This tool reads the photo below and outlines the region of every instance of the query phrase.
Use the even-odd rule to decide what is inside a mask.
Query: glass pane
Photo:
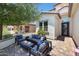
[[[45,21],[44,24],[44,30],[47,31],[48,29],[48,21]]]
[[[48,26],[48,21],[45,21],[44,24],[44,26]]]
[[[42,22],[39,22],[39,26],[41,30],[42,27]]]
[[[39,26],[42,26],[42,22],[39,22]]]

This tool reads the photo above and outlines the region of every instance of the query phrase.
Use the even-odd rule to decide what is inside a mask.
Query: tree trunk
[[[0,40],[2,40],[2,36],[3,26],[4,25],[0,24]]]

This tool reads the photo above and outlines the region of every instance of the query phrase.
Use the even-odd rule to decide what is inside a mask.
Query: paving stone
[[[55,45],[53,49],[51,50],[50,55],[61,56],[74,56],[76,54],[74,53],[75,45],[72,39],[73,38],[67,37],[65,37],[63,41],[62,40],[62,38],[60,38],[61,40],[54,40],[55,44],[53,45]],[[52,39],[52,41],[53,41],[53,40]]]

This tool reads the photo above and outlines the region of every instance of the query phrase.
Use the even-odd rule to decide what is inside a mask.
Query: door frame
[[[69,22],[64,22],[61,24],[61,28],[62,36],[69,36]],[[63,27],[64,29],[63,25],[63,24],[67,24],[67,35],[64,35],[64,32]]]

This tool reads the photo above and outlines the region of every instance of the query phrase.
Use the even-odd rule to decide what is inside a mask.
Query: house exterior
[[[56,37],[60,35],[60,22],[59,18],[60,18],[58,13],[54,13],[51,11],[43,11],[41,14],[40,20],[36,22],[36,33],[41,27],[45,29],[43,30],[49,33],[48,36],[52,37],[51,38],[51,39],[55,39]],[[58,24],[59,24],[59,25],[58,26]],[[58,29],[59,29],[59,30],[58,31]],[[57,32],[58,32],[58,33],[57,34]]]
[[[56,31],[57,29],[55,29],[56,32],[55,33],[57,32],[57,34],[60,33],[60,35],[62,35],[62,33],[69,32],[69,33],[67,33],[68,35],[69,36],[73,38],[73,40],[76,46],[76,47],[79,47],[79,3],[59,3],[55,5],[55,10],[51,10],[53,12],[59,13],[60,16],[61,18],[58,19],[60,21],[58,22],[59,24],[57,24],[58,27],[60,25],[60,27],[58,28],[59,31],[58,32]],[[62,30],[63,29],[63,27],[65,27],[65,26],[62,26],[62,24],[69,23],[69,24],[66,31],[66,28],[64,29],[64,31]],[[56,21],[55,24],[57,23],[56,18],[55,21]],[[53,23],[53,22],[52,22]],[[67,30],[68,30],[68,31]]]
[[[74,42],[77,48],[78,46],[79,48],[79,3],[57,3],[55,6],[54,10],[47,11],[43,11],[42,14],[42,15],[39,22],[37,22],[36,29],[37,32],[40,27],[39,25],[40,23],[41,22],[44,28],[44,22],[47,21],[48,22],[47,29],[48,33],[49,31],[49,36],[52,36],[53,39],[56,39],[59,35],[68,36],[72,37]]]
[[[51,38],[52,40],[57,38],[57,37],[61,35],[62,36],[68,36],[73,38],[73,40],[77,47],[79,47],[79,3],[58,3],[55,5],[55,9],[54,10],[44,11],[41,12],[41,16],[39,20],[40,21],[36,21],[33,23],[32,21],[30,24],[26,25],[20,25],[19,27],[21,32],[27,33],[31,32],[29,33],[35,33],[36,31],[36,34],[41,27],[45,29],[44,30],[48,33],[48,38]],[[15,28],[16,29],[17,29],[16,25]]]
[[[67,23],[69,21],[68,12],[69,4],[67,3],[61,3],[63,4],[59,3],[57,4],[56,4],[54,9],[52,10],[46,11],[42,11],[41,14],[40,20],[37,22],[36,27],[36,33],[42,25],[43,29],[44,28],[48,29],[44,31],[46,31],[50,34],[48,36],[50,37],[48,38],[55,39],[59,36],[62,35],[62,23],[66,21]],[[47,25],[44,24],[47,22]],[[64,21],[64,19],[65,19],[65,20]]]
[[[69,32],[70,33],[68,33],[70,37],[72,37],[74,42],[77,48],[78,46],[79,48],[79,3],[64,3],[66,4],[62,3],[63,4],[60,3],[56,5],[57,10],[59,7],[60,9],[58,11],[61,16],[61,20],[60,18],[62,24],[62,22],[69,22],[69,30],[68,28]],[[61,31],[62,31],[62,25],[61,27]],[[61,33],[62,33],[63,32],[61,32]]]

